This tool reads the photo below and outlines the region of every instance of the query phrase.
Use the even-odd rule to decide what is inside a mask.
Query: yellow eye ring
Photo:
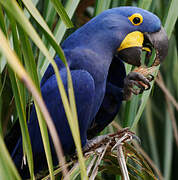
[[[132,22],[132,24],[136,26],[140,25],[143,21],[143,18],[141,14],[137,13],[136,13],[131,16],[127,18]]]

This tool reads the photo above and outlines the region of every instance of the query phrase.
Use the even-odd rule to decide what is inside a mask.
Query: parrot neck
[[[78,47],[85,49],[89,49],[93,51],[101,56],[104,56],[101,58],[105,58],[107,59],[112,58],[114,54],[120,45],[122,41],[122,39],[124,35],[125,34],[121,33],[122,29],[114,26],[113,25],[110,21],[111,21],[107,16],[102,18],[105,18],[103,19],[98,17],[93,19],[89,22],[77,30],[66,39],[62,45],[63,50],[64,49],[74,49]]]

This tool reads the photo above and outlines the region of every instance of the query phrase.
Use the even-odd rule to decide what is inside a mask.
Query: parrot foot
[[[98,136],[90,140],[88,140],[86,145],[84,146],[83,151],[84,153],[89,151],[93,149],[97,149],[101,144],[102,143],[109,140],[111,138],[107,135],[100,135],[102,136]]]
[[[98,136],[90,140],[89,139],[87,143],[84,147],[83,150],[84,154],[95,151],[95,152],[100,151],[100,148],[104,145],[109,144],[111,151],[116,150],[114,149],[120,145],[122,145],[126,142],[132,141],[134,139],[138,141],[139,143],[141,142],[139,137],[136,136],[135,133],[131,132],[128,127],[123,129],[113,134],[104,135]]]
[[[114,145],[112,147],[111,151],[116,150],[114,149],[120,145],[122,146],[125,142],[129,142],[133,140],[135,140],[139,142],[140,144],[141,142],[141,141],[139,137],[135,135],[136,134],[128,129],[130,128],[126,128],[122,129],[123,130],[117,132],[117,133],[112,134],[108,135],[114,139],[112,140]]]
[[[85,157],[86,156],[90,156],[91,154],[93,155],[93,159],[87,169],[87,173],[90,174],[91,174],[90,179],[94,179],[94,177],[96,177],[98,171],[98,167],[104,157],[106,153],[114,151],[115,151],[116,148],[118,162],[119,164],[122,175],[124,178],[125,179],[129,180],[129,174],[127,168],[124,151],[123,148],[123,144],[134,139],[140,141],[140,140],[134,133],[129,130],[129,128],[125,128],[113,134],[111,134],[99,136],[88,141],[87,145],[83,148]]]
[[[119,164],[122,175],[124,178],[125,179],[129,180],[129,174],[127,168],[125,157],[123,149],[123,144],[132,140],[135,139],[140,143],[140,139],[134,133],[129,130],[129,128],[125,128],[113,134],[111,134],[99,136],[88,141],[87,145],[83,148],[84,152],[84,155],[87,156],[93,154],[94,154],[94,157],[90,165],[90,167],[91,168],[87,169],[88,175],[93,165],[94,167],[92,172],[91,174],[95,177],[97,170],[98,166],[106,153],[110,151],[110,152],[115,151],[116,148],[118,162]],[[94,165],[94,161],[95,163],[95,167]]]
[[[150,75],[147,77],[146,77],[140,73],[136,72],[130,72],[124,80],[124,86],[123,99],[127,101],[128,100],[131,98],[132,94],[139,95],[137,94],[141,94],[146,90],[150,89],[150,82],[155,78],[151,75]],[[137,88],[134,87],[136,86]]]

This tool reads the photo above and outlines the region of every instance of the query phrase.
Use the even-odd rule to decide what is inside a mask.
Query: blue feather
[[[134,7],[120,7],[105,11],[84,25],[66,39],[62,45],[63,50],[67,59],[71,72],[73,83],[78,115],[82,147],[87,143],[87,130],[90,136],[93,124],[97,126],[96,132],[91,133],[91,138],[111,122],[118,111],[122,102],[123,90],[123,81],[126,75],[124,65],[121,59],[114,58],[114,54],[127,34],[133,31],[150,32],[157,32],[161,27],[161,23],[157,16],[145,10]],[[58,88],[55,75],[52,67],[50,64],[41,80],[41,89],[43,98],[54,122],[64,150],[65,154],[69,154],[75,152],[75,147],[68,123],[65,114]],[[36,114],[35,108],[33,107],[28,125],[32,146],[34,161],[35,174],[46,166],[46,160],[42,141]],[[22,176],[27,176],[27,170],[21,168],[20,169],[23,155],[21,138],[20,138],[12,154],[13,159]],[[67,79],[66,70],[64,65],[57,55],[55,59],[66,90],[67,92]],[[139,13],[143,16],[144,22],[139,26],[134,26],[127,18],[134,13]],[[54,164],[55,166],[57,164],[57,160],[52,142],[50,138],[52,152]],[[114,101],[110,96],[110,95],[114,97]]]

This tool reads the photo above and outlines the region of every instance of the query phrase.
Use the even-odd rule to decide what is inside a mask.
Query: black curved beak
[[[141,64],[141,55],[142,51],[147,51],[149,55],[149,57],[151,57],[152,49],[153,47],[156,51],[156,56],[153,65],[155,66],[160,64],[164,60],[168,53],[168,38],[166,33],[163,27],[161,27],[161,28],[158,32],[150,33],[144,33],[144,40],[142,46],[135,47],[131,47],[125,48],[121,50],[116,53],[116,57],[117,57],[130,64],[136,66],[140,66]]]
[[[153,33],[147,33],[143,34],[145,35],[145,41],[149,41],[150,43],[156,51],[156,57],[154,63],[154,65],[157,65],[163,62],[163,61],[167,55],[168,53],[168,38],[166,33],[163,27],[161,27],[160,31]]]

